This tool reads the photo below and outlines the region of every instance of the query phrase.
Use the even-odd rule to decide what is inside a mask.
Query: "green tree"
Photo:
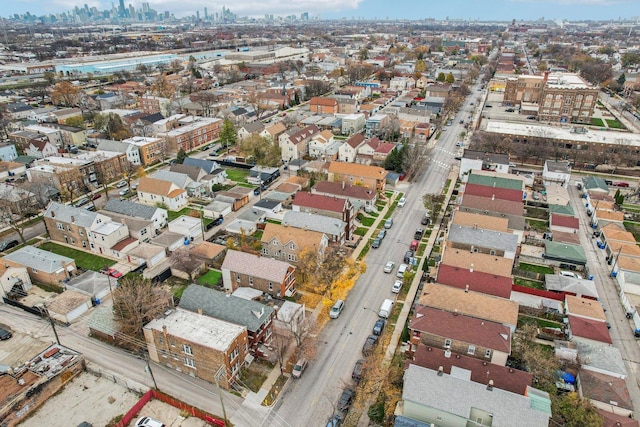
[[[228,152],[230,146],[235,145],[237,141],[237,130],[233,123],[229,119],[225,119],[223,123],[221,131],[219,135],[219,140],[222,145],[226,148]]]
[[[445,78],[446,83],[447,83],[451,84],[455,82],[455,78],[451,72],[450,73],[446,75],[446,80]]]
[[[247,158],[252,157],[256,165],[274,167],[280,165],[281,155],[280,147],[269,139],[258,135],[251,135],[238,143],[238,148]]]
[[[600,427],[604,425],[604,419],[597,411],[594,406],[590,404],[587,400],[580,398],[576,392],[573,392],[565,394],[552,396],[552,418],[555,422],[554,425],[560,425],[566,427]]]
[[[49,84],[53,84],[54,83],[56,78],[56,74],[55,73],[50,71],[46,71],[43,75],[43,77]]]
[[[360,60],[364,61],[368,59],[369,57],[369,52],[367,48],[365,47],[364,47],[360,49],[359,54]]]
[[[176,159],[176,163],[181,164],[183,164],[185,159],[186,159],[187,155],[184,149],[182,148],[180,148],[177,153]]]
[[[385,160],[384,169],[389,170],[400,173],[402,172],[403,164],[403,151],[405,150],[400,149],[396,146],[389,154]]]
[[[424,60],[420,59],[416,61],[415,66],[415,71],[417,72],[424,73],[426,70],[427,72],[427,66]]]
[[[442,72],[440,72],[437,77],[436,80],[436,81],[440,82],[444,82],[446,78],[445,74]]]
[[[104,132],[107,136],[109,138],[117,140],[122,140],[130,137],[132,132],[125,126],[120,117],[120,116],[114,113],[110,113],[108,114],[97,114],[94,118],[94,129]]]
[[[625,81],[626,81],[626,77],[625,73],[622,73],[616,80],[621,86],[624,85]]]
[[[85,124],[83,119],[82,116],[73,116],[65,120],[65,125],[78,128],[85,129]]]

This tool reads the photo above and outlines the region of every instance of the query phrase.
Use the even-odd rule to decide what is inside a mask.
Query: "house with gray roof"
[[[159,180],[167,181],[172,183],[178,187],[187,191],[187,194],[191,197],[198,197],[203,195],[206,191],[206,186],[202,183],[193,180],[188,174],[165,170],[159,170],[154,174],[152,178]]]
[[[166,209],[161,208],[128,201],[111,198],[103,208],[105,215],[110,215],[106,212],[110,212],[152,222],[153,226],[154,235],[159,233],[162,228],[166,227],[168,219],[168,214]]]
[[[200,182],[201,180],[206,174],[200,167],[194,166],[176,163],[176,164],[171,165],[169,171],[184,174],[188,176],[195,182]]]
[[[283,209],[282,202],[271,198],[264,198],[254,203],[253,207],[254,210],[260,210],[266,212],[266,218],[271,219],[281,219],[281,213]]]
[[[112,221],[109,216],[96,212],[51,201],[44,214],[45,226],[52,240],[64,243],[75,247],[81,250],[90,250],[95,253],[104,254],[118,258],[122,256],[121,252],[124,247],[115,247],[118,243],[130,237],[127,225],[120,222]]]
[[[531,427],[547,427],[551,416],[551,402],[547,393],[528,386],[525,395],[516,394],[493,387],[492,383],[482,384],[470,380],[470,372],[460,369],[450,375],[411,364],[405,372],[402,396],[402,403],[399,407],[401,416],[433,425],[446,426],[489,425],[496,427],[526,426]]]
[[[242,286],[254,288],[271,295],[280,297],[293,295],[296,291],[295,286],[295,267],[287,262],[282,261],[271,258],[233,250],[228,250],[221,268],[224,288],[230,292],[234,292],[237,288]]]
[[[26,268],[32,282],[48,284],[59,284],[69,279],[76,271],[76,267],[75,260],[65,256],[59,255],[31,246],[25,246],[4,256],[3,258],[5,269],[10,267],[21,268]]]
[[[571,340],[576,343],[579,361],[582,369],[585,369],[623,379],[627,378],[627,372],[623,358],[619,349],[613,345],[596,342],[575,337]]]
[[[467,250],[473,252],[479,252],[511,259],[515,259],[516,252],[518,247],[518,236],[514,234],[489,230],[475,227],[471,227],[460,225],[454,225],[450,228],[447,240],[447,245],[459,249]]]
[[[217,162],[212,160],[195,158],[191,157],[188,157],[184,159],[183,165],[194,166],[201,168],[206,174],[212,174],[216,170],[220,168],[220,166]]]
[[[105,139],[98,139],[97,149],[100,150],[110,152],[122,153],[126,155],[128,161],[133,164],[137,165],[141,164],[140,156],[139,147],[133,144],[122,141],[118,141]]]
[[[330,242],[341,245],[345,243],[346,237],[346,222],[339,219],[322,215],[306,212],[286,211],[283,217],[282,224],[287,226],[324,233],[329,238]]]
[[[67,289],[86,294],[98,302],[110,294],[111,290],[116,288],[118,285],[117,279],[113,278],[112,277],[98,272],[89,270],[69,280],[65,285]]]
[[[246,327],[249,338],[249,350],[252,355],[263,358],[269,358],[270,353],[267,347],[271,342],[273,334],[273,324],[275,317],[275,310],[271,307],[256,301],[241,298],[195,284],[190,284],[184,292],[180,300],[179,307],[191,311],[231,323]]]

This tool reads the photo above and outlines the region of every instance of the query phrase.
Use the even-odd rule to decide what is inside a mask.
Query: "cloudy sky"
[[[266,14],[285,15],[309,12],[310,17],[358,19],[385,18],[433,18],[437,19],[454,18],[489,20],[508,20],[515,19],[534,20],[539,18],[580,20],[587,19],[612,19],[640,17],[640,0],[430,0],[401,0],[397,1],[385,0],[244,0],[240,1],[196,0],[148,0],[152,8],[162,12],[167,10],[179,17],[193,15],[198,11],[204,16],[204,7],[208,8],[208,14],[219,12],[224,5],[240,16],[262,16]],[[38,15],[67,11],[76,6],[82,7],[85,3],[90,7],[94,6],[101,10],[111,8],[112,4],[117,4],[118,0],[16,0],[3,2],[0,16],[9,16],[29,12]],[[136,9],[140,7],[142,0],[125,0],[125,5],[132,4]]]

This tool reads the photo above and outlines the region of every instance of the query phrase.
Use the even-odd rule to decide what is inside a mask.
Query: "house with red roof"
[[[355,230],[355,215],[353,205],[348,199],[336,197],[332,197],[320,194],[315,194],[308,192],[298,192],[292,204],[292,210],[298,212],[304,212],[327,216],[339,219],[345,222],[345,239],[350,240]]]
[[[571,216],[556,214],[550,214],[550,230],[553,232],[557,231],[561,232],[570,233],[576,233],[579,229],[579,222],[578,218]]]
[[[338,159],[343,162],[355,162],[358,152],[358,151],[366,142],[365,136],[361,133],[356,133],[349,137],[339,148],[338,155]]]
[[[376,137],[372,137],[366,141],[358,150],[358,158],[361,159],[360,163],[367,163],[366,160],[372,160],[375,162],[383,162],[387,157],[390,152],[396,147],[395,144],[387,143],[382,141]]]
[[[310,110],[312,113],[319,114],[334,114],[338,113],[338,101],[334,98],[317,97],[313,97],[309,102]]]
[[[583,339],[594,341],[602,343],[612,344],[612,340],[606,322],[577,316],[569,315],[568,318],[568,329],[570,338],[576,337]]]
[[[436,371],[441,368],[445,374],[449,374],[453,371],[464,376],[474,382],[488,385],[491,380],[494,387],[517,394],[524,395],[528,386],[531,386],[533,377],[530,373],[509,367],[498,365],[462,354],[454,354],[449,351],[419,344],[412,360],[405,361],[405,370],[410,363]]]
[[[407,351],[411,357],[415,352],[420,344],[449,351],[456,354],[462,354],[499,365],[505,366],[507,359],[511,352],[511,331],[509,327],[496,322],[475,318],[457,313],[424,306],[418,305],[409,326],[410,334],[410,345]]]
[[[281,157],[284,162],[289,162],[294,159],[300,159],[308,154],[308,144],[312,137],[321,132],[318,127],[314,125],[310,125],[301,130],[296,131],[291,134],[286,132],[280,135],[278,139],[279,146],[281,149]]]
[[[523,197],[523,192],[519,190],[506,188],[494,187],[471,183],[467,183],[464,189],[464,194],[483,197],[491,199],[507,200],[514,202],[522,203]]]
[[[486,273],[478,271],[474,271],[473,268],[468,269],[441,264],[438,269],[436,282],[445,285],[451,286],[462,289],[467,289],[471,291],[483,293],[509,299],[510,299],[513,282],[511,277],[500,276],[490,273]]]
[[[342,182],[320,181],[315,184],[311,191],[312,194],[319,194],[331,197],[336,197],[348,199],[353,205],[356,211],[362,209],[368,212],[375,209],[375,204],[377,200],[377,192],[369,188],[361,186],[349,184]]]

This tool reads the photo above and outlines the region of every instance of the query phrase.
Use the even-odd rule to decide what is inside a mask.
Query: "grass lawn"
[[[199,278],[198,279],[198,284],[205,286],[213,286],[218,284],[222,279],[222,275],[220,271],[213,270],[209,270],[209,271]]]
[[[619,129],[624,129],[624,127],[618,120],[614,119],[606,119],[607,124],[610,128]]]
[[[598,118],[593,118],[592,116],[591,121],[591,125],[593,126],[597,126],[604,127],[604,123],[602,119]]]
[[[170,222],[183,215],[187,215],[194,209],[188,208],[190,207],[186,207],[178,211],[173,211],[169,210],[167,211],[168,215],[168,221]]]
[[[537,220],[528,218],[527,219],[532,229],[543,232],[548,230],[548,221]]]
[[[541,208],[531,207],[527,207],[526,212],[527,210],[526,216],[532,218],[541,219],[545,219],[549,217],[549,213],[548,210]]]
[[[363,227],[359,227],[354,231],[354,235],[355,234],[359,236],[364,236],[368,230],[368,229]]]
[[[518,268],[522,270],[529,271],[542,274],[552,274],[555,272],[552,268],[544,266],[525,263],[520,263],[518,267]]]
[[[369,217],[365,217],[364,215],[358,214],[357,219],[361,222],[363,226],[370,227],[372,226],[375,220],[375,218]]]
[[[636,241],[640,241],[640,223],[628,221],[624,221],[623,224],[626,230],[632,233]]]
[[[52,242],[48,242],[41,245],[40,249],[46,250],[54,253],[74,259],[77,267],[88,270],[99,271],[100,269],[114,265],[116,261],[93,254],[64,246]]]
[[[228,179],[239,183],[246,183],[246,179],[249,175],[249,170],[242,169],[228,168],[229,169],[225,169],[227,174]]]
[[[514,277],[514,284],[521,286],[530,288],[534,289],[545,290],[544,284],[543,283],[538,281],[525,279],[517,277]]]
[[[357,257],[357,260],[360,260],[364,258],[367,254],[370,249],[371,244],[371,240],[369,240]]]
[[[622,206],[624,210],[628,210],[634,212],[640,212],[640,207],[639,205],[623,204],[623,206]]]

